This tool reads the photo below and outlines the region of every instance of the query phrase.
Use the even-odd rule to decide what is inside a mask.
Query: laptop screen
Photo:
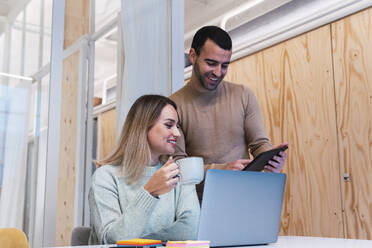
[[[198,240],[211,240],[211,246],[239,246],[259,244],[264,244],[276,242],[278,236],[284,191],[286,180],[286,175],[279,173],[271,173],[221,170],[208,170],[206,175],[200,219],[198,236]]]

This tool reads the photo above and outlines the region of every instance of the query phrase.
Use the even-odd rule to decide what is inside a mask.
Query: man
[[[232,52],[232,44],[231,39],[227,32],[216,26],[205,26],[197,31],[193,39],[189,55],[193,68],[190,81],[182,88],[169,97],[177,104],[181,128],[181,136],[177,142],[176,153],[177,157],[190,156],[200,156],[204,158],[205,170],[212,169],[242,170],[249,162],[249,152],[255,157],[262,152],[275,148],[270,143],[266,135],[258,103],[253,92],[247,87],[223,81],[228,69]],[[286,158],[286,152],[281,152],[265,166],[265,171],[274,172],[280,172],[284,165]],[[199,198],[201,196],[201,186],[198,187]],[[284,143],[276,147],[284,146],[288,143]]]

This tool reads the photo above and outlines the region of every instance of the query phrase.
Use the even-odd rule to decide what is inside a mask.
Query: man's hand
[[[285,151],[280,151],[278,155],[273,157],[273,159],[269,161],[267,165],[264,167],[266,172],[268,172],[281,173],[279,172],[283,169],[287,156],[287,155]],[[279,148],[283,146],[288,145],[288,141],[277,146],[272,148],[272,149]]]
[[[144,187],[145,190],[155,197],[157,197],[162,194],[166,193],[172,190],[176,186],[179,181],[179,177],[177,175],[180,173],[179,166],[176,164],[171,156],[163,166],[156,172],[154,174],[149,180]]]
[[[238,160],[228,163],[225,168],[226,170],[230,170],[239,171],[245,168],[252,160],[246,159],[238,159]]]

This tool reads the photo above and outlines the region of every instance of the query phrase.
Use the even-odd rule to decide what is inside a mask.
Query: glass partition
[[[44,66],[50,62],[51,31],[53,0],[31,0],[25,2],[23,8],[16,6],[10,10],[15,15],[15,20],[8,19],[4,27],[0,31],[0,227],[15,227],[23,230],[28,238],[31,247],[40,247],[42,242],[42,226],[44,215],[44,203],[47,145],[48,116],[49,106],[49,82],[50,74],[46,72],[41,72]]]
[[[117,30],[117,26],[112,29],[107,31],[105,35],[99,39],[95,41],[95,45],[94,78],[94,97],[102,98],[102,104],[107,104],[115,100],[116,96],[117,74],[117,60],[118,48],[117,37],[118,33]]]

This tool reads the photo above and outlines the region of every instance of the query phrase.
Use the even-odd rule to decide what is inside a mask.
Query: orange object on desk
[[[123,245],[140,246],[153,246],[160,245],[162,244],[161,240],[157,240],[145,239],[136,238],[136,239],[125,240],[121,240],[117,241],[116,245]]]

